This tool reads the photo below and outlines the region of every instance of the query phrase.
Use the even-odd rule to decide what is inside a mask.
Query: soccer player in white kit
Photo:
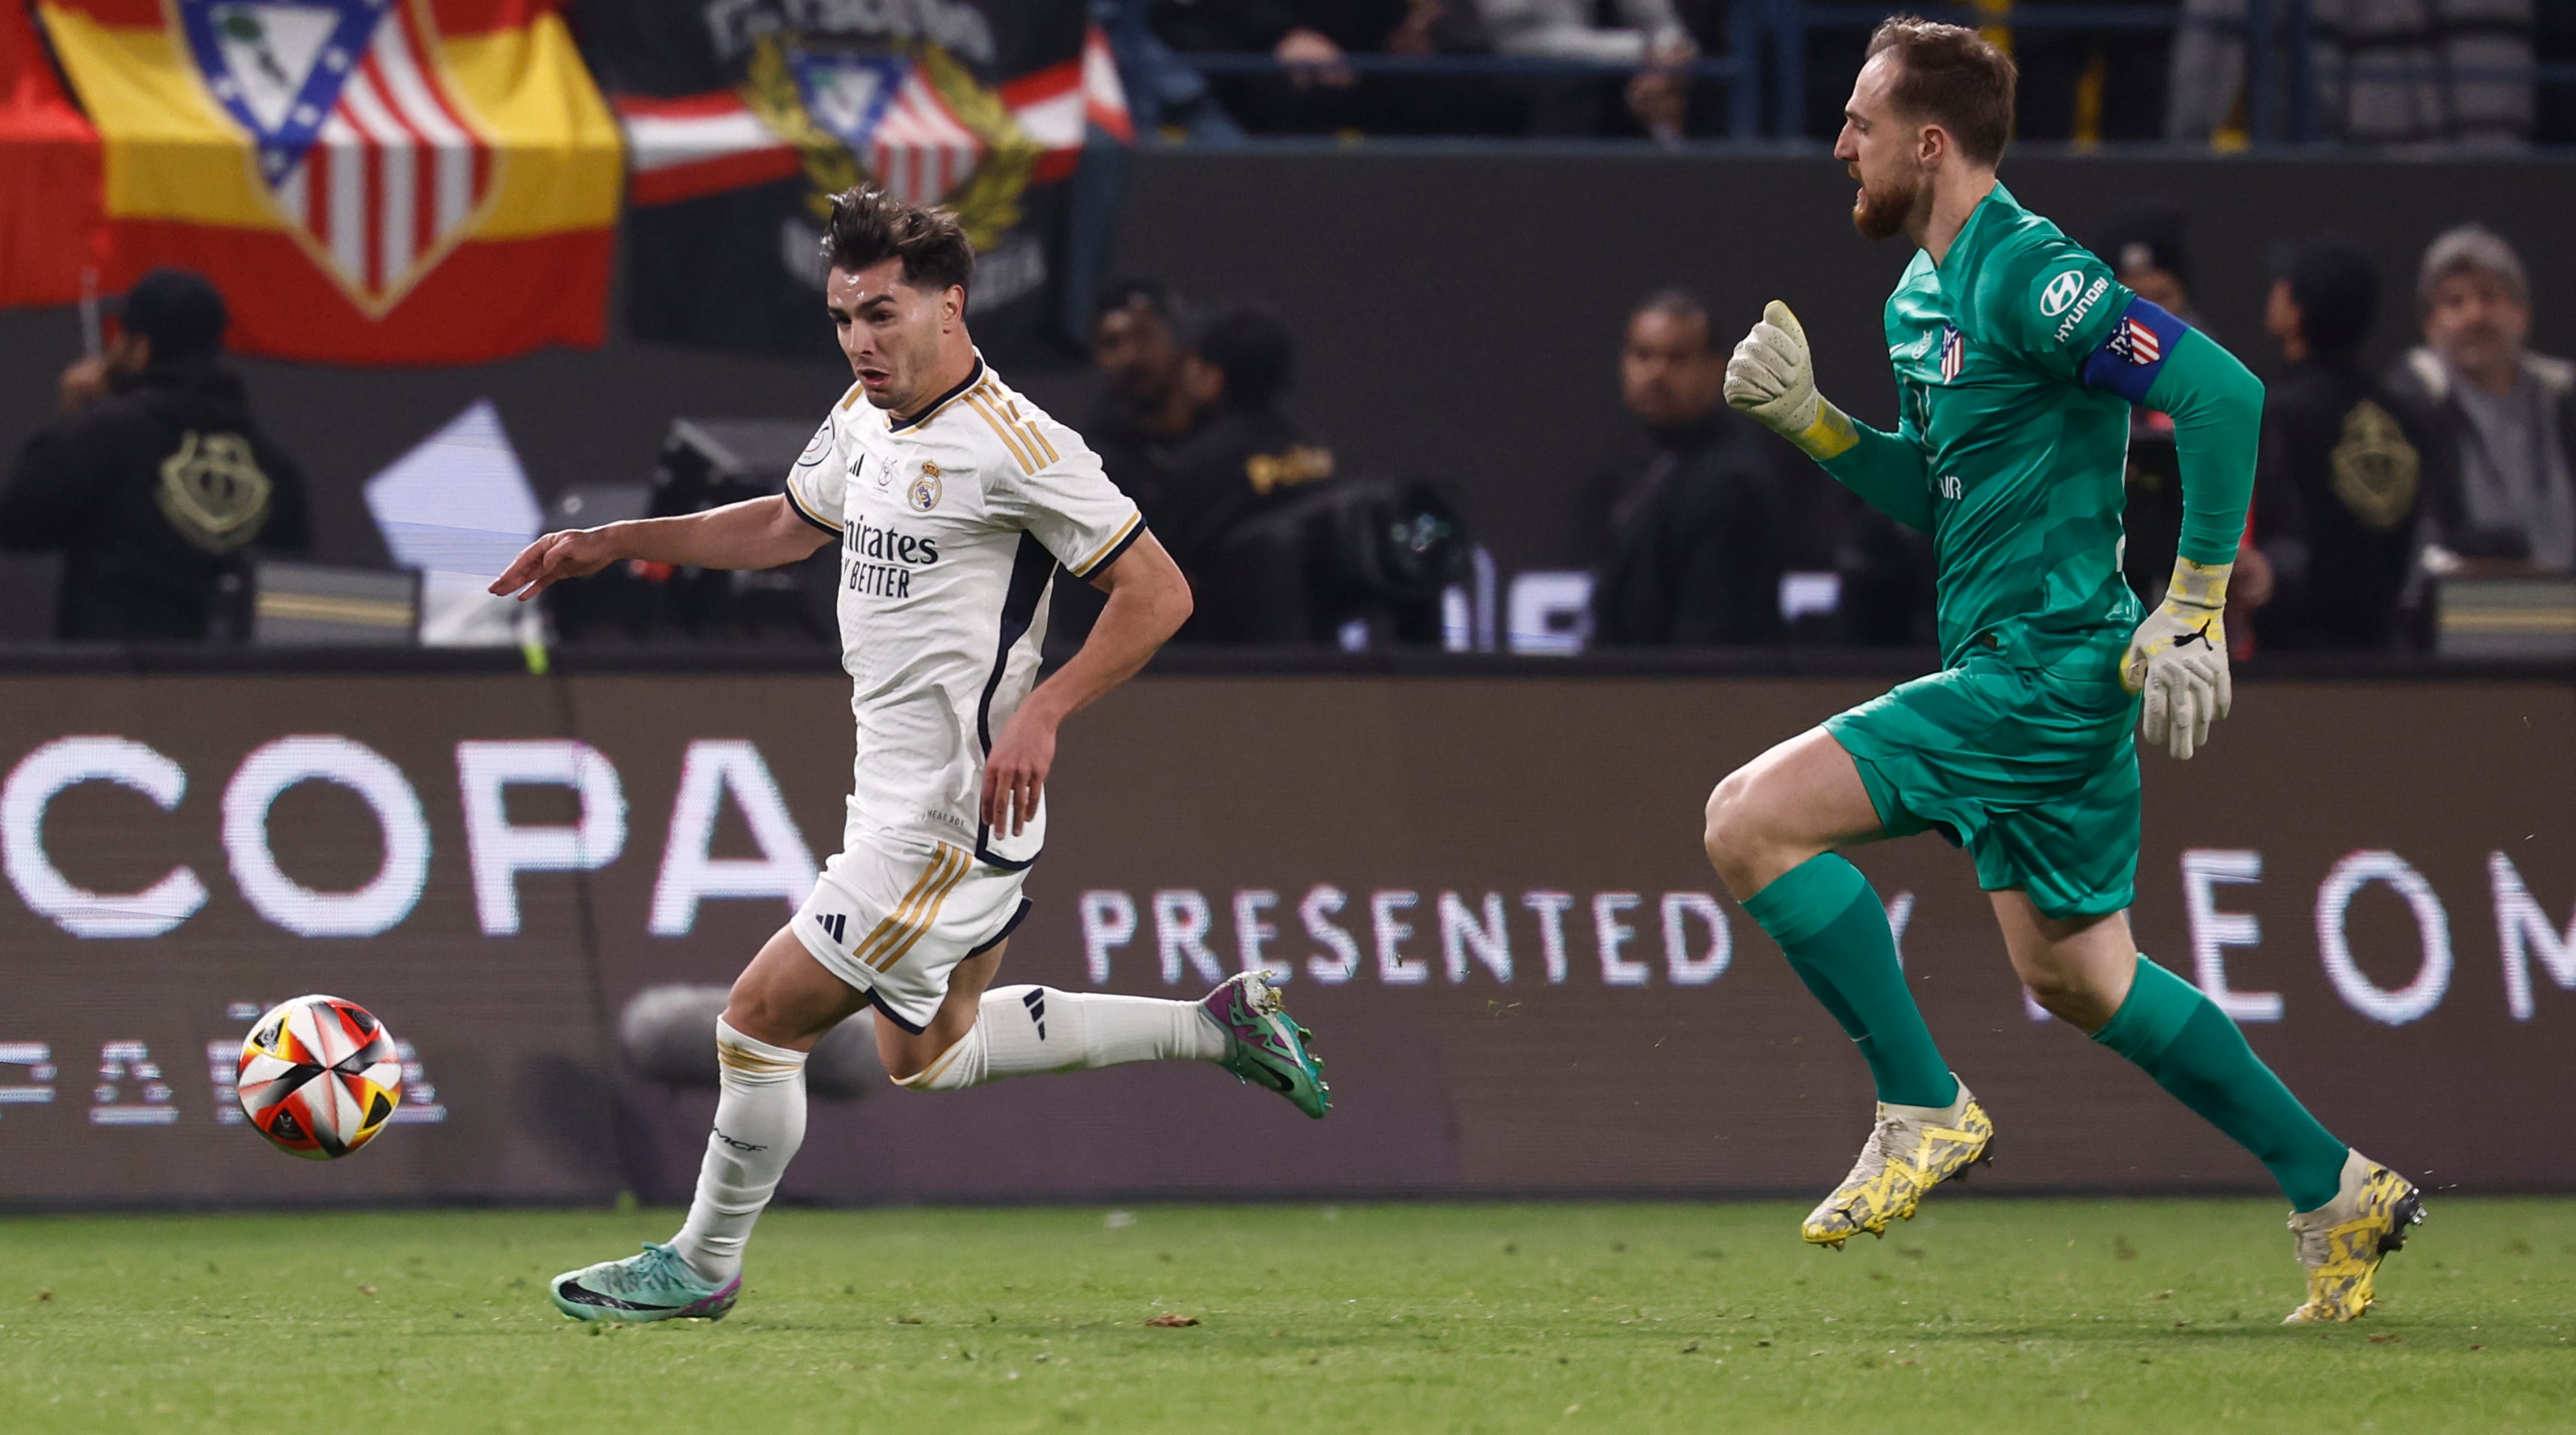
[[[838,614],[859,737],[842,851],[828,861],[809,898],[738,977],[716,1030],[722,1090],[694,1201],[683,1229],[666,1245],[555,1277],[551,1297],[567,1316],[626,1322],[724,1315],[739,1295],[743,1245],[804,1135],[806,1056],[826,1031],[871,1005],[881,1061],[899,1087],[951,1090],[1010,1076],[1155,1060],[1204,1060],[1276,1090],[1312,1118],[1330,1107],[1320,1068],[1262,972],[1237,974],[1200,1001],[1169,1001],[1023,986],[986,990],[1028,905],[1020,889],[1045,835],[1044,791],[1062,721],[1135,674],[1191,612],[1187,581],[1079,436],[1006,386],[974,350],[964,320],[974,252],[953,216],[857,187],[833,199],[826,304],[858,383],[833,407],[778,495],[695,514],[548,534],[530,545],[491,588],[522,598],[625,559],[729,570],[778,567],[840,542]],[[1108,602],[1082,649],[1045,683],[1036,682],[1052,583],[1059,571],[1103,589]]]

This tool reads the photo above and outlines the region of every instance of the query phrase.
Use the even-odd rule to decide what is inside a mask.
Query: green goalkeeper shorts
[[[2115,653],[2106,665],[2098,648],[2075,654],[2093,659],[2026,667],[1981,654],[1827,720],[1823,727],[1853,758],[1883,827],[1891,837],[1932,829],[1972,854],[1984,890],[2024,889],[2041,912],[2054,917],[2102,916],[2131,906],[2140,834],[2140,781],[2133,737],[2139,702],[2118,683]]]

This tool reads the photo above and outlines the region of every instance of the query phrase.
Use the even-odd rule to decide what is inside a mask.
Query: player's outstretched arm
[[[489,587],[490,593],[527,600],[557,582],[588,575],[622,559],[715,569],[764,569],[801,561],[833,538],[833,534],[801,516],[783,495],[772,495],[690,515],[620,522],[593,529],[559,531],[543,535],[525,548]]]
[[[2254,483],[2264,390],[2260,382],[2225,349],[2144,300],[2131,305],[2128,319],[2150,335],[2162,358],[2144,392],[2130,396],[2173,419],[2184,511],[2177,559],[2165,599],[2134,633],[2122,664],[2124,686],[2144,696],[2141,736],[2185,760],[2208,741],[2210,725],[2233,707],[2224,618],[2227,590]],[[2088,381],[2099,371],[2147,367],[2115,355],[2088,368]]]
[[[980,819],[995,832],[1017,835],[1036,813],[1055,751],[1057,730],[1064,718],[1090,705],[1135,674],[1190,616],[1193,604],[1187,580],[1151,532],[1144,533],[1108,567],[1090,578],[1109,598],[1081,649],[1057,673],[1033,690],[1013,714],[987,756]]]
[[[1800,322],[1784,302],[1768,302],[1763,319],[1735,348],[1727,366],[1724,387],[1726,402],[1778,432],[1870,503],[1901,523],[1925,532],[1932,528],[1932,508],[1925,456],[1920,447],[1901,435],[1890,435],[1853,421],[1817,393],[1809,347]]]

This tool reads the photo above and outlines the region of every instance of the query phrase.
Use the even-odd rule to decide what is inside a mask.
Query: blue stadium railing
[[[1934,4],[1905,7],[1930,19],[2024,31],[2074,31],[2159,37],[2166,44],[2180,27],[2201,26],[2246,40],[2247,138],[2256,146],[2314,143],[2321,135],[2312,60],[2315,19],[2311,0],[2247,0],[2244,18],[2188,15],[2180,5],[2108,4],[2029,8]],[[1725,54],[1704,55],[1683,69],[1696,79],[1717,84],[1726,94],[1726,138],[1739,141],[1804,138],[1807,39],[1813,31],[1866,30],[1891,13],[1888,6],[1781,0],[1741,0],[1730,7]],[[1635,65],[1517,56],[1353,54],[1344,63],[1356,75],[1572,78],[1634,74]],[[2438,78],[2470,82],[2525,80],[2542,89],[2576,87],[2576,62],[2541,61],[2527,67],[2472,69],[2390,60],[2355,62],[2345,73],[2352,79]],[[1293,68],[1265,52],[1175,52],[1175,59],[1203,77],[1291,73]],[[1141,29],[1144,0],[1113,0],[1126,23]],[[1772,99],[1767,125],[1762,100],[1767,76]]]

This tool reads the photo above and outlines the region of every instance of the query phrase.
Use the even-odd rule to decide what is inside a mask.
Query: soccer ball
[[[394,1039],[378,1019],[354,1002],[319,994],[294,998],[264,1013],[243,1043],[237,1081],[238,1100],[249,1121],[277,1148],[304,1159],[331,1160],[350,1154],[371,1141],[389,1121],[400,1101],[402,1065]]]

